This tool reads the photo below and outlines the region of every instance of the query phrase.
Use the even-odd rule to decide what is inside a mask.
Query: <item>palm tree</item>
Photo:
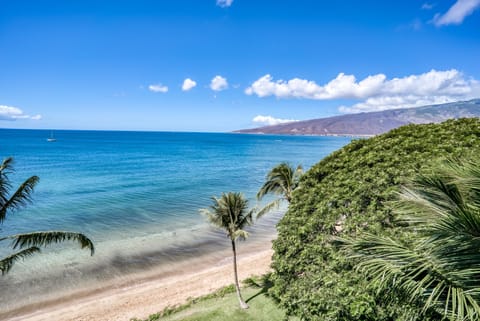
[[[292,199],[292,192],[296,189],[303,174],[303,169],[301,165],[299,165],[295,168],[286,162],[282,162],[271,169],[266,177],[266,181],[257,193],[257,199],[261,200],[265,195],[270,194],[280,195],[280,198],[271,202],[264,207],[259,215],[267,212],[273,208],[279,206],[281,201],[286,200],[289,204]]]
[[[220,198],[212,197],[213,203],[208,209],[202,209],[201,213],[205,215],[211,224],[226,231],[231,243],[233,254],[234,278],[237,295],[241,308],[247,309],[248,305],[244,301],[241,295],[238,278],[236,252],[236,240],[240,238],[243,240],[247,238],[249,234],[243,229],[247,226],[252,224],[253,220],[253,214],[255,213],[255,209],[248,210],[248,202],[241,193],[236,193],[231,192],[222,194]]]
[[[418,176],[411,188],[403,188],[398,210],[399,222],[408,226],[411,236],[407,241],[377,236],[369,234],[356,240],[347,241],[346,247],[359,262],[357,268],[365,272],[379,288],[391,293],[400,293],[408,298],[409,302],[421,306],[420,315],[437,314],[437,319],[450,320],[480,320],[480,164],[450,162],[434,174]]]
[[[90,249],[92,256],[94,252],[94,246],[91,240],[84,235],[79,233],[60,231],[44,231],[42,232],[34,232],[0,237],[0,242],[6,241],[10,240],[12,248],[15,252],[4,258],[0,259],[0,268],[2,275],[7,273],[16,261],[23,259],[36,253],[40,252],[40,247],[69,240],[77,241],[81,247]],[[4,160],[0,166],[0,224],[2,224],[11,213],[22,208],[32,201],[31,195],[36,185],[39,181],[39,177],[33,176],[24,181],[12,195],[10,193],[12,186],[8,176],[14,171],[12,166],[13,160],[11,157]]]

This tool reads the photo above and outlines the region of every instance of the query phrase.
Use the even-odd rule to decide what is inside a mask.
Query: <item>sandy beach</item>
[[[145,278],[99,291],[74,296],[55,302],[51,302],[17,311],[5,320],[20,321],[38,321],[45,320],[68,321],[73,320],[80,321],[116,321],[129,320],[133,318],[145,318],[154,313],[161,311],[166,307],[185,303],[188,299],[204,295],[229,284],[233,283],[232,261],[229,255],[213,266],[204,264],[202,258],[180,262],[176,268],[168,274],[152,275]],[[239,278],[244,279],[252,275],[259,275],[269,271],[273,250],[265,248],[239,254]]]

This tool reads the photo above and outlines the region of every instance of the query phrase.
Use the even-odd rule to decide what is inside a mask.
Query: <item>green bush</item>
[[[402,298],[395,298],[386,305],[383,295],[372,288],[364,276],[353,270],[353,263],[345,257],[333,241],[335,235],[354,237],[366,231],[382,235],[393,235],[406,238],[411,237],[392,225],[392,207],[399,187],[419,172],[426,171],[433,164],[446,158],[471,157],[480,153],[480,121],[476,119],[449,120],[441,124],[409,125],[393,130],[388,133],[368,139],[355,140],[340,150],[333,153],[314,166],[303,176],[299,187],[295,191],[288,211],[278,225],[279,236],[274,243],[273,272],[270,280],[275,284],[269,291],[290,314],[299,316],[305,320],[339,321],[344,320],[405,320],[412,310],[418,309],[414,303],[407,304]]]

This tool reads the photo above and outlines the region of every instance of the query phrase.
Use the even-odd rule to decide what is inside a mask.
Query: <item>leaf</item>
[[[89,238],[84,235],[80,233],[69,232],[61,231],[44,231],[42,232],[34,232],[22,234],[14,235],[2,238],[0,238],[0,241],[11,239],[13,243],[12,242],[13,249],[22,249],[28,247],[43,247],[47,246],[51,244],[58,243],[66,241],[76,241],[80,245],[82,249],[88,248],[93,256],[94,252],[94,247],[93,243]]]
[[[15,262],[21,259],[23,259],[41,251],[38,247],[31,247],[26,249],[25,249],[11,255],[0,260],[0,269],[2,273],[2,275],[6,274],[11,268]]]

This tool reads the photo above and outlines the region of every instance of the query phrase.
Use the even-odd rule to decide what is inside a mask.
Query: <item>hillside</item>
[[[254,133],[277,134],[304,135],[375,135],[385,133],[392,129],[408,124],[414,124],[437,123],[450,119],[454,119],[472,117],[480,117],[480,99],[437,105],[432,105],[415,108],[400,109],[366,113],[352,114],[309,120],[251,129],[238,130],[237,133]]]
[[[433,165],[446,158],[476,158],[480,151],[480,119],[461,119],[448,121],[438,124],[408,125],[369,139],[354,140],[343,148],[333,153],[315,165],[302,177],[299,188],[295,190],[289,209],[277,226],[278,238],[274,241],[273,276],[271,280],[274,285],[270,292],[290,314],[301,316],[303,320],[344,321],[356,320],[373,321],[410,320],[408,313],[418,308],[399,298],[395,304],[386,304],[382,294],[372,288],[365,276],[353,269],[352,263],[336,245],[333,236],[354,237],[366,231],[379,235],[407,237],[404,231],[392,224],[394,217],[392,213],[399,188],[419,172],[427,171]],[[414,320],[428,320],[422,317]],[[440,320],[434,316],[430,320]]]

